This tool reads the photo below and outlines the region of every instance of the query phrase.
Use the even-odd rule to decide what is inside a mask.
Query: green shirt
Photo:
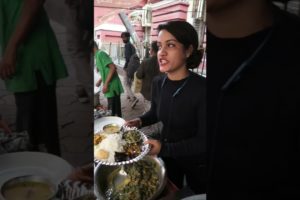
[[[54,33],[50,25],[48,17],[44,9],[42,9],[37,16],[30,32],[23,43],[18,47],[17,55],[16,72],[12,78],[6,81],[6,86],[9,91],[14,92],[25,92],[32,91],[37,89],[36,71],[40,71],[45,81],[49,85],[54,84],[59,79],[67,76],[67,70],[62,56]],[[0,0],[0,53],[3,54],[10,37],[13,33],[21,14],[21,10],[24,0]]]
[[[100,50],[96,52],[95,58],[96,62],[96,66],[99,72],[102,79],[102,82],[105,82],[109,73],[110,69],[108,66],[109,64],[113,63],[112,59],[110,58],[108,54],[103,51]],[[103,95],[107,98],[115,97],[113,96],[119,95],[124,92],[120,79],[117,73],[115,72],[109,84],[108,88],[108,92]]]

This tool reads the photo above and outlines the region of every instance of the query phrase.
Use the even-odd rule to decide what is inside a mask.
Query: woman
[[[174,21],[159,25],[158,30],[159,32],[157,41],[159,49],[158,54],[159,69],[166,74],[157,77],[153,80],[152,87],[152,98],[150,110],[141,117],[128,121],[125,125],[140,127],[148,126],[159,121],[163,122],[163,129],[159,140],[149,140],[148,142],[152,147],[149,154],[160,156],[164,160],[169,178],[178,188],[182,188],[184,176],[186,177],[187,184],[196,194],[205,192],[205,173],[204,169],[205,151],[205,131],[206,127],[205,112],[205,79],[189,70],[199,66],[202,56],[198,49],[198,36],[196,31],[189,23],[182,21]]]

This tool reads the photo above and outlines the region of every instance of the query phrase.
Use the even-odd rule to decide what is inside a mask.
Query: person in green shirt
[[[99,87],[103,81],[103,86],[102,91],[105,97],[107,98],[108,102],[108,109],[112,111],[112,115],[122,117],[121,106],[121,100],[120,96],[124,91],[119,77],[117,72],[116,67],[109,55],[105,52],[101,50],[99,50],[97,45],[95,41],[94,44],[94,52],[97,70],[100,74],[101,78],[97,81],[96,86]]]
[[[32,146],[32,150],[39,150],[39,145],[45,144],[48,152],[56,155],[60,155],[60,149],[58,128],[57,115],[56,92],[56,81],[67,76],[67,70],[63,59],[54,33],[50,25],[48,17],[43,7],[45,0],[0,0],[0,78],[5,81],[7,90],[14,93],[17,110],[16,131],[19,132],[26,130],[29,134]]]

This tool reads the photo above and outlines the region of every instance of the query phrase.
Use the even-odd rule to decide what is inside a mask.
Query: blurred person
[[[148,112],[138,118],[127,121],[126,125],[130,126],[141,127],[148,126],[160,121],[163,123],[163,130],[158,140],[149,139],[148,143],[151,145],[150,155],[157,155],[162,158],[166,166],[168,177],[179,189],[183,188],[184,176],[186,179],[187,185],[195,194],[205,193],[206,189],[205,177],[206,135],[206,93],[205,78],[189,70],[199,66],[202,56],[198,49],[198,36],[196,30],[188,22],[182,21],[172,21],[158,26],[158,37],[157,41],[158,49],[158,59],[160,71],[165,74],[154,78],[152,88],[151,108]]]
[[[143,60],[140,66],[137,70],[136,74],[137,78],[141,79],[142,80],[142,84],[141,93],[143,95],[144,99],[144,106],[145,112],[149,110],[151,105],[151,93],[152,87],[151,89],[153,78],[158,75],[162,74],[159,69],[159,64],[157,58],[157,54],[158,50],[157,41],[153,41],[151,44],[150,51],[149,49],[150,58]]]
[[[133,83],[134,77],[134,75],[137,70],[140,66],[140,60],[137,54],[135,52],[131,57],[128,63],[128,65],[126,70],[127,76],[126,75],[127,79],[127,80],[129,84],[128,84],[130,87],[131,92],[132,90],[131,88]],[[139,100],[137,99],[139,98],[134,97],[134,101],[130,105],[132,109],[135,107]]]
[[[1,115],[0,116],[0,130],[1,128],[4,132],[4,133],[8,134],[13,132],[12,131],[9,127],[5,120],[3,119]]]
[[[132,43],[130,41],[130,33],[128,32],[122,32],[121,35],[121,37],[125,45],[124,50],[125,59],[125,63],[123,68],[125,73],[124,74],[123,85],[127,95],[127,99],[130,101],[132,101],[132,105],[136,104],[138,101],[137,97],[134,94],[131,88],[132,84],[132,80],[128,77],[128,65],[132,56],[136,53],[136,50]]]
[[[90,101],[93,92],[93,67],[91,64],[91,57],[93,37],[93,0],[65,0],[65,3],[67,6],[65,18],[66,23],[66,38],[67,48],[70,53],[72,63],[71,63],[75,70],[75,76],[77,80],[75,83],[76,85],[76,93],[78,100],[82,103],[86,103]]]
[[[209,158],[208,199],[214,200],[226,198],[231,200],[300,199],[300,146],[299,142],[300,84],[299,80],[300,68],[299,56],[300,46],[300,21],[298,17],[280,9],[267,0],[207,0],[207,53],[208,69],[207,73],[208,107],[208,142]]]
[[[101,35],[97,35],[96,43],[99,49],[101,49],[102,43],[100,36]]]
[[[100,79],[96,82],[96,87],[99,87],[103,82],[103,86],[102,91],[105,97],[107,98],[108,102],[108,109],[112,111],[112,116],[117,116],[122,117],[121,104],[121,95],[124,91],[119,77],[117,71],[116,67],[112,60],[106,52],[98,49],[96,42],[94,42],[94,47],[93,51],[95,56],[95,59],[97,70],[100,74]]]
[[[0,0],[2,12],[0,12],[1,25],[0,32],[0,44],[3,55],[0,65],[0,77],[5,80],[7,90],[14,93],[17,110],[16,129],[17,132],[27,131],[30,137],[30,141],[32,146],[32,150],[39,150],[40,145],[45,144],[48,152],[60,156],[60,147],[58,127],[57,114],[56,89],[56,81],[67,76],[67,70],[63,59],[54,33],[49,23],[49,20],[43,6],[44,0]]]

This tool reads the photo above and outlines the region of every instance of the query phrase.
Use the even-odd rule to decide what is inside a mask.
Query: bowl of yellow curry
[[[54,198],[57,193],[57,189],[56,185],[51,182],[51,180],[45,177],[32,175],[28,175],[26,176],[22,176],[13,178],[7,181],[2,185],[1,190],[2,196],[7,200],[49,200]]]

